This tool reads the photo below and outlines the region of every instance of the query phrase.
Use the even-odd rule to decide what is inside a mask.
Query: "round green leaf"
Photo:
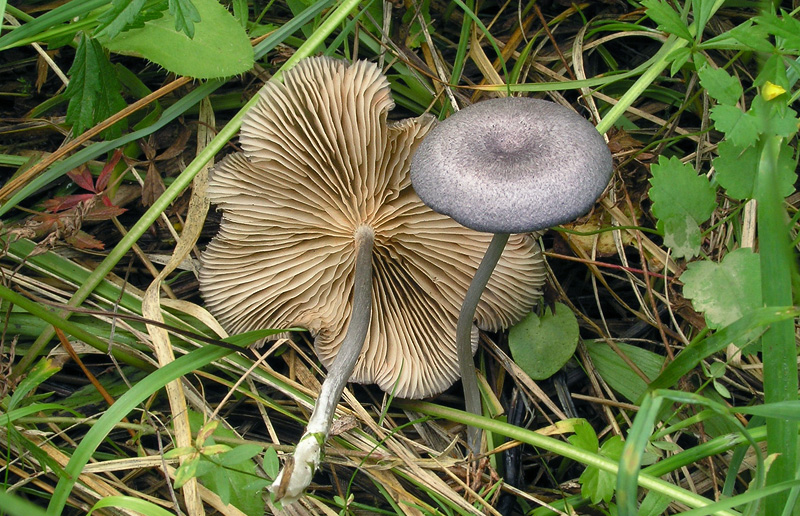
[[[556,303],[554,314],[547,308],[541,318],[535,313],[528,314],[525,318],[510,329],[509,338],[509,344],[512,356],[517,364],[533,379],[540,380],[548,378],[561,369],[574,353],[578,343],[579,331],[577,320],[572,311],[564,304]]]

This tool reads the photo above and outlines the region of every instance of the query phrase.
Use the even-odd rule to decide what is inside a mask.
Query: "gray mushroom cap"
[[[606,187],[613,171],[611,154],[603,138],[592,124],[571,110],[552,102],[527,98],[502,98],[480,102],[455,113],[432,130],[419,146],[412,160],[410,173],[413,186],[422,201],[435,211],[448,215],[467,228],[490,233],[519,233],[535,231],[570,221],[588,212]]]

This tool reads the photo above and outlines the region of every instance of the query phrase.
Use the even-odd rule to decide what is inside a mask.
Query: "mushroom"
[[[413,187],[423,202],[436,211],[448,215],[466,227],[494,235],[465,297],[458,320],[456,337],[459,363],[467,411],[481,414],[480,398],[472,355],[474,351],[470,341],[476,307],[511,234],[533,232],[573,220],[589,211],[606,187],[612,174],[612,158],[604,139],[588,121],[569,109],[548,101],[526,98],[502,98],[480,102],[457,112],[434,128],[418,147],[412,159],[410,173]],[[480,432],[475,427],[468,430],[468,445],[473,452],[478,452]]]
[[[240,141],[243,151],[228,156],[215,166],[210,178],[209,196],[223,213],[220,229],[203,254],[199,281],[208,308],[230,333],[265,328],[305,327],[310,331],[316,353],[328,373],[305,432],[299,441],[294,456],[270,488],[285,504],[299,498],[316,470],[337,402],[346,382],[373,383],[401,398],[420,398],[439,394],[459,378],[454,336],[460,305],[489,240],[489,235],[467,229],[424,205],[412,188],[409,173],[410,156],[436,122],[431,115],[388,123],[388,111],[394,106],[388,81],[376,65],[363,61],[352,64],[328,58],[305,58],[284,75],[283,83],[267,83],[257,104],[244,118]],[[538,298],[546,275],[537,241],[526,234],[513,236],[477,310],[477,326],[493,332],[513,324],[529,311]],[[477,331],[468,344],[477,349]]]

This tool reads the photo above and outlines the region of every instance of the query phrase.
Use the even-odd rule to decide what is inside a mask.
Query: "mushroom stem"
[[[464,391],[466,411],[479,416],[482,412],[481,401],[471,344],[471,339],[474,317],[481,296],[504,249],[509,238],[509,233],[496,233],[493,237],[469,287],[464,299],[457,323],[456,334],[456,342],[459,366]],[[467,430],[467,441],[470,451],[476,455],[480,452],[480,429],[469,426]]]
[[[372,254],[374,239],[374,231],[369,226],[363,225],[355,231],[356,259],[354,279],[352,313],[349,325],[343,341],[323,383],[305,432],[298,442],[293,458],[289,459],[270,487],[270,491],[275,494],[276,500],[281,500],[285,503],[292,503],[299,498],[310,483],[321,459],[322,447],[328,436],[336,407],[345,385],[352,374],[366,338],[371,318],[372,298]]]

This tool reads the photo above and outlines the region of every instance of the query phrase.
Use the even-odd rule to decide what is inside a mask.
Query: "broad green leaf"
[[[658,163],[651,167],[652,176],[649,194],[653,204],[652,209],[654,214],[658,219],[658,228],[665,234],[665,242],[671,247],[676,256],[691,256],[699,252],[700,242],[699,225],[708,219],[716,206],[716,197],[715,190],[706,177],[698,174],[690,164],[683,164],[675,157],[668,159],[661,156]]]
[[[525,318],[510,329],[509,336],[509,344],[512,356],[517,364],[533,379],[540,380],[548,378],[561,369],[573,354],[577,346],[579,335],[578,323],[572,311],[564,304],[556,303],[553,314],[548,307],[540,318],[536,313],[529,313]]]
[[[585,341],[585,345],[595,367],[603,379],[614,390],[632,402],[637,402],[647,389],[647,385],[643,379],[631,369],[629,365],[613,350],[602,341]],[[657,377],[664,362],[664,357],[648,350],[624,343],[617,343],[618,348],[649,378],[653,379]]]
[[[724,69],[718,68],[714,68],[705,63],[698,71],[701,86],[706,89],[709,95],[721,104],[731,105],[735,105],[742,95],[743,89],[741,85],[737,79],[729,74]]]
[[[200,464],[200,456],[196,455],[182,463],[176,471],[174,481],[174,488],[178,489],[184,485],[189,480],[197,475],[197,471]]]
[[[66,122],[72,125],[73,134],[77,135],[124,108],[126,105],[120,93],[121,88],[114,69],[98,41],[83,34],[80,38],[73,63],[69,71],[71,77],[70,82],[64,93],[69,100],[66,115]],[[111,138],[119,136],[121,130],[118,124],[107,131],[107,136]]]
[[[7,492],[5,487],[0,490],[0,505],[6,513],[12,516],[46,516],[47,512],[42,508],[34,503],[24,498],[15,495],[15,494]]]
[[[715,123],[716,129],[725,133],[727,137],[736,145],[740,147],[745,147],[755,144],[760,131],[761,125],[759,119],[750,112],[744,112],[740,109],[734,106],[728,105],[717,105],[711,109],[710,117]]]
[[[245,72],[252,67],[254,60],[252,47],[244,30],[231,14],[215,0],[192,0],[202,20],[194,25],[195,31],[193,40],[174,28],[178,21],[173,14],[168,13],[158,19],[149,21],[143,27],[127,31],[110,40],[104,38],[103,45],[113,52],[142,56],[177,74],[198,78],[214,78],[230,76]]]
[[[673,34],[683,39],[692,41],[693,37],[688,28],[687,24],[671,6],[662,0],[644,0],[640,3],[646,8],[646,14],[657,24],[658,28],[668,33]]]
[[[762,305],[761,292],[761,275],[758,255],[747,249],[742,248],[727,254],[719,264],[708,261],[691,262],[680,278],[684,285],[683,290],[684,296],[690,299],[696,310],[704,313],[709,327],[717,329],[733,323],[745,314]]]
[[[274,479],[278,474],[281,466],[280,461],[278,457],[276,449],[274,447],[270,447],[265,450],[263,461],[263,468],[265,472],[270,479]]]

